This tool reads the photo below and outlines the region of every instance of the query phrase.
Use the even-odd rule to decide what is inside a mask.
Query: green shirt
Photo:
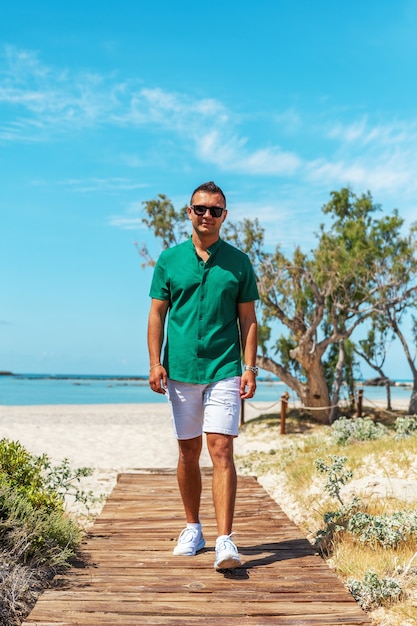
[[[210,256],[205,263],[197,254],[191,238],[185,242],[162,252],[155,267],[150,293],[151,298],[169,301],[169,313],[163,363],[170,379],[196,384],[206,384],[241,374],[241,350],[237,311],[237,304],[256,300],[259,296],[252,266],[246,254],[220,239],[208,249]]]

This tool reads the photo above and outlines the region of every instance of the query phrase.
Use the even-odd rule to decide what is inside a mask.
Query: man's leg
[[[202,437],[200,436],[192,439],[179,440],[179,456],[177,472],[178,483],[184,507],[187,523],[199,523],[199,514],[202,483],[199,462],[202,446]]]
[[[215,510],[219,536],[231,534],[234,514],[236,495],[237,480],[233,454],[233,436],[214,433],[207,433],[207,443],[208,449],[213,465],[213,499]]]
[[[216,557],[214,565],[215,569],[220,570],[238,567],[242,564],[237,549],[231,538],[236,496],[237,479],[233,455],[233,436],[213,433],[208,433],[207,438],[208,449],[213,463],[213,498],[218,529],[218,537],[216,541]]]
[[[179,457],[177,471],[178,482],[186,517],[187,524],[185,529],[180,533],[177,545],[174,549],[174,555],[181,556],[193,556],[205,546],[205,540],[203,536],[202,529],[199,519],[199,512],[201,496],[201,476],[199,464],[199,460],[202,446],[202,436],[184,440],[179,440]]]

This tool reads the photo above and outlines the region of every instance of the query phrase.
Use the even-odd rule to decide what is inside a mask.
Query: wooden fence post
[[[288,392],[284,392],[281,397],[281,405],[280,426],[280,433],[281,435],[285,434],[285,425],[287,406],[288,406],[289,394]]]
[[[358,391],[357,410],[357,417],[362,417],[363,397],[363,389],[359,389]]]

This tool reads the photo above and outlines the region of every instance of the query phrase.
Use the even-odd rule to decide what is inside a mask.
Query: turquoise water
[[[146,377],[98,376],[58,376],[21,374],[13,376],[0,376],[0,405],[106,404],[166,402],[164,396],[151,392]],[[256,396],[251,402],[269,402],[273,403],[279,400],[284,391],[288,391],[291,399],[297,400],[294,392],[279,381],[259,380]],[[380,400],[385,401],[385,389],[378,387],[364,387],[364,396],[371,401]],[[412,389],[400,387],[392,387],[392,401],[398,400],[409,401]]]

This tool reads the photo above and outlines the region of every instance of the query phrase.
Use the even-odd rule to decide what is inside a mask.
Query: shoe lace
[[[237,553],[237,549],[231,538],[235,533],[233,531],[231,534],[224,537],[222,539],[216,547],[218,551],[226,550],[230,550],[234,552],[235,553]]]
[[[197,537],[198,531],[196,528],[185,527],[181,532],[178,539],[178,543],[187,543],[193,541]]]

